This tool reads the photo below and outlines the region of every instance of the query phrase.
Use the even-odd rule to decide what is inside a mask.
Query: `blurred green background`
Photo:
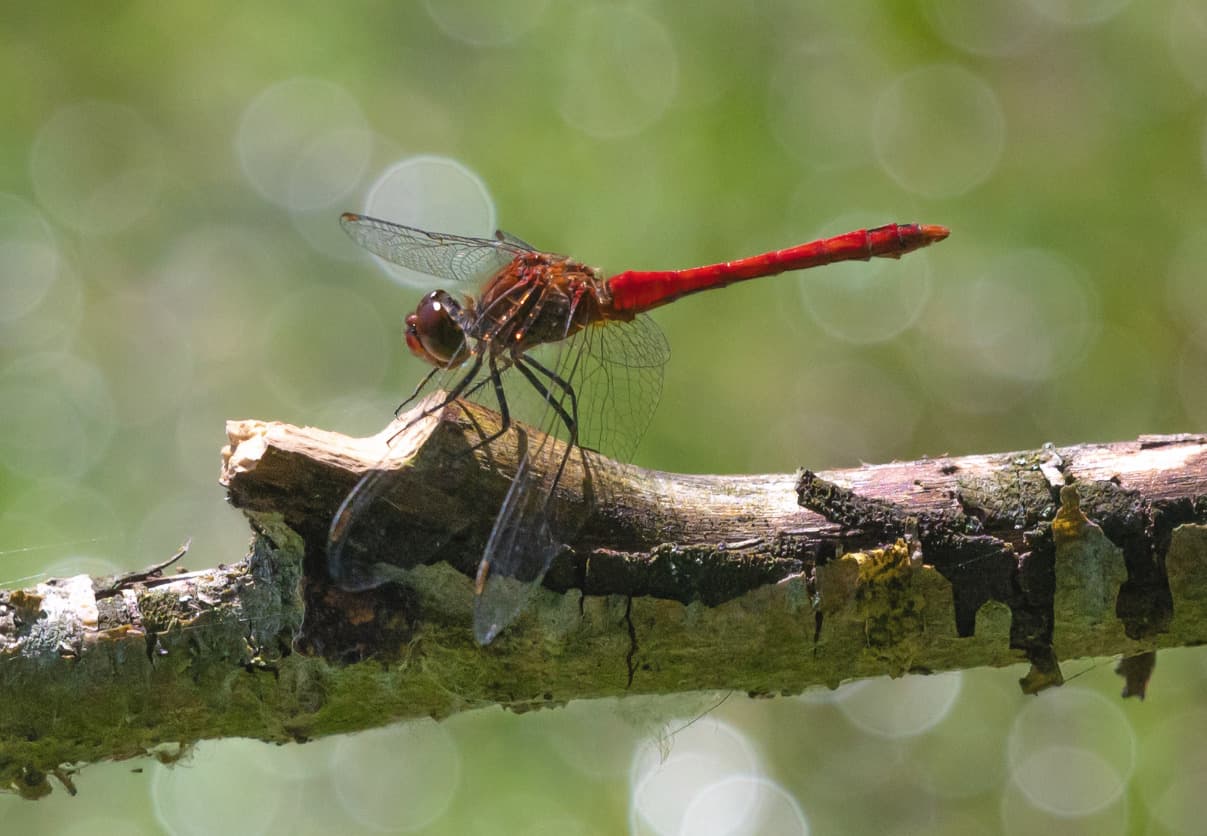
[[[764,280],[682,301],[655,313],[673,348],[660,407],[635,459],[650,468],[705,472],[779,471],[1201,430],[1207,425],[1207,100],[1207,8],[1193,0],[920,0],[916,2],[608,3],[432,1],[408,4],[78,4],[62,8],[9,4],[0,31],[0,417],[0,581],[20,587],[50,576],[147,566],[193,535],[189,566],[214,565],[243,553],[248,531],[215,482],[225,418],[279,419],[360,434],[378,430],[423,370],[403,354],[398,325],[422,292],[391,280],[341,235],[337,213],[373,203],[401,222],[487,235],[497,224],[535,244],[609,269],[681,267],[723,260],[890,220],[948,224],[951,239],[900,261],[840,266]],[[737,694],[584,704],[518,717],[492,710],[292,748],[237,741],[205,743],[185,766],[111,764],[86,769],[75,800],[62,793],[36,805],[0,797],[5,832],[669,832],[1194,833],[1205,819],[1207,657],[1186,651],[1162,654],[1147,703],[1121,702],[1110,663],[1067,662],[1068,686],[1034,700],[1019,696],[1013,669],[866,683],[798,699],[750,701]]]

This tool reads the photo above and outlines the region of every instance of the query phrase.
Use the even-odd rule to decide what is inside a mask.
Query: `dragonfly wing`
[[[526,608],[556,556],[574,539],[590,509],[558,499],[558,486],[572,459],[583,454],[572,442],[566,420],[576,412],[570,392],[574,379],[572,374],[590,343],[582,332],[568,339],[527,352],[504,377],[505,397],[511,408],[519,465],[497,517],[480,564],[475,588],[474,619],[475,638],[482,644],[488,643]]]
[[[542,473],[538,463],[541,456],[526,450],[497,518],[480,565],[476,582],[473,619],[475,639],[482,645],[488,644],[523,611],[537,590],[553,559],[564,546],[552,532],[547,508],[551,486],[545,485],[552,475]],[[521,440],[526,441],[526,432],[518,430]]]
[[[536,248],[517,236],[503,230],[496,230],[495,234],[495,238],[504,243],[526,251],[537,252]]]
[[[524,382],[525,391],[509,391],[509,402],[535,401],[541,433],[526,450],[496,521],[479,569],[474,612],[475,638],[486,645],[525,609],[564,543],[572,542],[597,503],[611,501],[607,486],[597,481],[589,486],[591,496],[586,507],[575,507],[556,497],[563,472],[577,465],[570,457],[584,460],[584,478],[590,480],[590,454],[578,449],[595,450],[627,463],[651,419],[660,395],[663,369],[670,352],[658,325],[641,315],[631,322],[594,325],[555,346],[543,346],[524,356],[538,370],[543,392]],[[576,447],[571,445],[565,416],[574,413],[577,423]],[[507,376],[511,385],[524,380],[517,369]]]
[[[398,568],[387,561],[370,560],[364,557],[372,551],[360,548],[357,526],[362,521],[365,510],[371,506],[387,491],[395,474],[384,470],[374,470],[365,474],[342,502],[329,527],[327,550],[329,576],[344,590],[361,591],[379,586],[394,578]]]
[[[669,346],[659,326],[643,313],[630,322],[607,322],[584,330],[581,337],[587,344],[576,362],[576,366],[561,373],[573,377],[580,404],[580,444],[623,463],[631,460],[652,419],[661,395],[664,367],[669,357]]]
[[[354,213],[345,213],[341,218],[341,224],[348,235],[359,245],[375,255],[400,266],[437,277],[464,282],[476,282],[496,273],[520,255],[532,250],[508,235],[492,240],[425,231]]]
[[[383,433],[383,454],[374,467],[366,472],[343,501],[330,523],[326,548],[329,575],[342,589],[360,591],[405,578],[406,570],[433,557],[444,545],[439,534],[429,538],[414,534],[399,517],[398,509],[407,505],[394,494],[405,489],[406,461],[416,454],[431,431],[431,423],[439,420],[440,411],[450,402],[449,391],[459,386],[464,390],[472,390],[480,376],[472,364],[469,370],[458,368],[444,370],[426,381],[428,395]]]

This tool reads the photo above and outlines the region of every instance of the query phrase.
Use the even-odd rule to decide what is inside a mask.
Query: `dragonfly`
[[[571,455],[593,451],[625,463],[650,422],[661,392],[663,369],[670,355],[667,340],[646,312],[688,295],[751,279],[843,261],[901,256],[946,238],[950,230],[939,225],[895,224],[863,229],[737,260],[680,270],[626,271],[611,275],[568,257],[542,251],[503,231],[485,239],[426,231],[354,213],[344,213],[340,224],[353,241],[381,259],[452,283],[457,292],[431,290],[405,319],[404,338],[409,351],[432,368],[396,413],[425,392],[432,393],[412,423],[466,399],[497,408],[500,426],[489,433],[482,429],[477,449],[528,423],[538,431],[525,445],[481,558],[474,583],[473,634],[481,645],[489,644],[525,610],[557,554],[574,534],[575,523],[560,518],[553,498]],[[348,542],[361,517],[386,487],[388,470],[373,470],[363,476],[341,504],[330,525],[327,548],[329,570],[336,582],[351,590],[383,584],[388,576],[368,570],[375,557],[354,556]],[[534,420],[516,420],[520,400]]]

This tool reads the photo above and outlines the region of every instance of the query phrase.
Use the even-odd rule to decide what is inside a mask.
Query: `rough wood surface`
[[[507,435],[488,450],[467,451],[494,415],[451,406],[411,429],[387,457],[394,426],[368,440],[260,421],[230,422],[222,476],[232,503],[245,510],[257,534],[250,556],[229,566],[169,577],[64,578],[29,589],[0,591],[0,781],[30,797],[47,792],[51,773],[68,783],[72,763],[176,750],[164,746],[219,736],[298,740],[495,703],[519,710],[595,696],[730,689],[757,694],[790,693],[851,678],[1032,661],[1028,691],[1060,682],[1060,659],[1122,654],[1128,691],[1142,695],[1155,648],[1207,641],[1207,436],[1149,437],[1130,442],[904,462],[817,473],[728,477],[669,475],[588,458],[593,503],[583,499],[584,471],[576,458],[557,500],[583,521],[527,613],[486,649],[474,643],[470,627],[472,576],[517,457]],[[363,592],[343,591],[329,581],[324,540],[335,509],[364,471],[398,470],[366,530],[403,580]]]

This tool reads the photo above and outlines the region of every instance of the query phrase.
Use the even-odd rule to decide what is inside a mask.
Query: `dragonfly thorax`
[[[467,359],[469,352],[462,320],[462,306],[452,295],[442,290],[435,290],[423,297],[415,312],[405,318],[404,336],[407,347],[415,356],[437,367],[451,367],[459,365]]]
[[[468,338],[489,343],[493,352],[519,355],[539,345],[563,341],[602,318],[598,276],[593,269],[563,257],[532,253],[518,258],[487,283],[478,299],[473,302],[474,313],[464,321]]]

